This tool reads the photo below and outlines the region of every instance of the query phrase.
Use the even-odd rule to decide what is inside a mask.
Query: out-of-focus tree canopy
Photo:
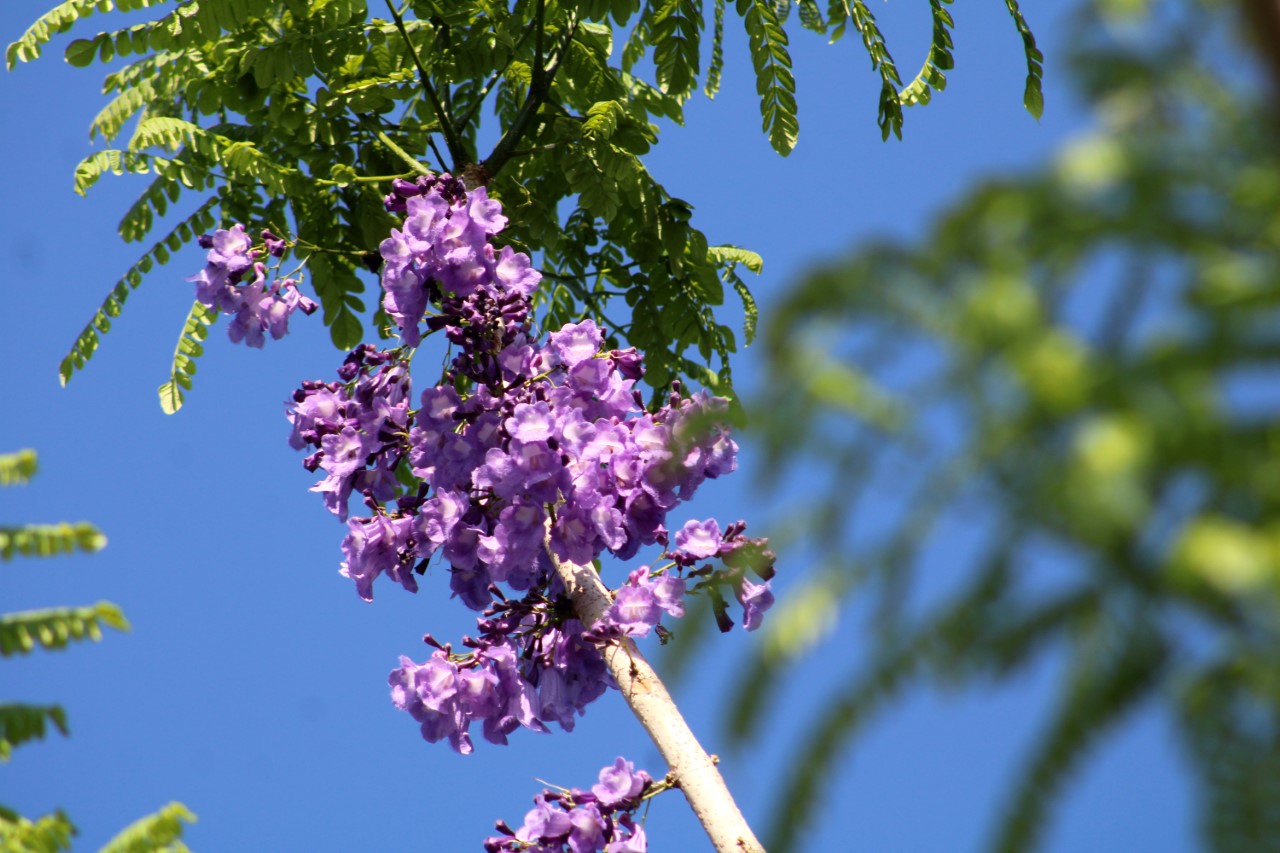
[[[0,614],[0,658],[29,654],[36,649],[59,651],[79,641],[101,639],[104,627],[127,631],[130,625],[116,604],[102,601],[91,606],[54,608]],[[17,557],[46,557],[78,551],[95,552],[106,546],[106,537],[90,523],[0,525],[0,564]],[[100,849],[100,853],[190,853],[182,840],[184,824],[196,820],[183,804],[174,802],[132,823]],[[56,853],[70,849],[77,830],[69,817],[60,810],[31,820],[0,804],[0,853]],[[0,762],[8,762],[14,748],[43,739],[53,731],[69,735],[67,713],[61,705],[37,705],[0,698]],[[37,472],[37,455],[30,449],[0,455],[0,487],[26,484]]]
[[[772,824],[771,851],[794,850],[823,790],[867,720],[909,685],[988,685],[1053,652],[1069,656],[1059,694],[1001,814],[992,816],[991,850],[1034,850],[1057,795],[1115,724],[1143,702],[1171,705],[1199,781],[1206,847],[1219,853],[1280,851],[1280,277],[1280,141],[1269,93],[1239,37],[1239,11],[1230,3],[1099,0],[1082,9],[1070,43],[1078,88],[1096,109],[1096,126],[1040,171],[975,187],[917,241],[874,243],[799,283],[770,317],[765,332],[770,374],[755,416],[771,450],[770,471],[784,472],[804,458],[821,460],[831,475],[795,513],[795,536],[817,552],[817,567],[785,600],[729,706],[736,737],[749,739],[775,711],[789,661],[819,653],[832,669],[828,699],[814,717],[789,722],[805,733]],[[920,575],[940,568],[925,557],[947,520],[965,523],[982,545],[954,549],[945,570],[966,578],[945,600],[924,600]],[[856,600],[876,611],[863,641],[835,635],[873,650],[867,667],[842,672],[829,627]]]

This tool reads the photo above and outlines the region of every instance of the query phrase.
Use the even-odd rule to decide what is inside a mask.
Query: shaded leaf
[[[14,747],[33,740],[43,740],[50,725],[64,736],[69,734],[65,710],[58,705],[44,706],[17,704],[0,704],[0,761],[8,761]]]

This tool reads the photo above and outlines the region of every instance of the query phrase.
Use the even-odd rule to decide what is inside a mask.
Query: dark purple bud
[[[206,234],[202,234],[198,236],[197,241],[199,247],[206,250],[212,249],[214,245],[212,235]]]
[[[269,254],[278,258],[283,256],[286,246],[286,241],[282,239],[269,230],[264,229],[261,235]]]
[[[393,194],[401,198],[408,198],[421,195],[423,188],[416,183],[397,178],[392,181],[392,190]]]
[[[633,346],[626,350],[614,350],[609,353],[609,357],[617,369],[625,378],[637,381],[643,377],[644,371],[643,359]]]

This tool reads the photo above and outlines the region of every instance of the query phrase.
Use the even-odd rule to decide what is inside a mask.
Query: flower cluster
[[[200,246],[208,250],[205,269],[186,280],[196,283],[196,299],[211,309],[235,316],[227,331],[232,342],[262,348],[267,333],[277,340],[287,334],[289,318],[296,309],[310,315],[318,307],[315,302],[302,295],[293,279],[276,280],[268,287],[266,283],[266,265],[255,260],[259,255],[242,225],[238,224],[227,230],[218,230],[212,235],[201,235],[198,240]],[[269,253],[278,257],[284,250],[284,242],[269,231],[263,231],[263,237]],[[251,269],[254,275],[248,283],[241,283]]]
[[[384,352],[365,344],[346,358],[336,383],[305,382],[288,405],[293,447],[313,450],[305,465],[325,476],[313,489],[348,527],[341,571],[367,601],[380,574],[416,592],[417,578],[437,556],[448,566],[452,594],[479,614],[479,638],[464,640],[465,654],[440,645],[423,664],[405,657],[390,677],[394,703],[417,719],[427,741],[448,740],[459,752],[471,751],[470,726],[498,744],[519,726],[543,732],[551,721],[571,730],[576,715],[612,684],[596,644],[614,637],[648,635],[663,615],[682,616],[688,578],[712,596],[723,629],[725,587],[744,605],[744,626],[752,630],[771,601],[772,556],[759,540],[744,539],[741,522],[722,533],[714,520],[686,524],[670,543],[666,515],[705,481],[735,470],[737,447],[722,424],[726,402],[703,393],[684,398],[677,384],[663,406],[649,412],[635,386],[644,373],[638,352],[608,347],[604,332],[589,319],[540,337],[533,325],[530,299],[542,278],[525,255],[490,242],[507,224],[498,203],[447,175],[395,182],[386,206],[406,219],[382,244],[384,309],[399,330],[404,345]],[[618,591],[613,605],[598,625],[582,626],[567,607],[553,561],[587,565],[606,551],[626,560],[656,544],[670,561],[658,570],[637,569]],[[409,361],[424,334],[442,332],[454,349],[440,382],[422,392],[413,411]],[[370,514],[350,517],[350,499],[361,496]],[[746,581],[748,569],[764,582]]]
[[[598,783],[589,790],[545,790],[534,798],[535,807],[526,814],[523,825],[515,831],[499,820],[497,828],[501,835],[489,837],[484,842],[485,853],[505,853],[519,851],[536,853],[646,853],[647,843],[643,828],[635,822],[634,813],[643,800],[654,792],[653,780],[644,770],[635,771],[632,764],[619,757],[614,764],[601,770]]]
[[[423,639],[437,650],[421,665],[404,656],[389,677],[394,704],[420,723],[422,736],[431,743],[447,739],[457,752],[469,754],[472,750],[469,728],[479,722],[486,741],[506,745],[506,737],[519,726],[546,733],[545,723],[555,722],[568,732],[573,730],[576,716],[613,685],[600,651],[578,619],[562,617],[554,600],[535,590],[518,600],[497,600],[478,621],[479,638],[466,638],[463,643],[473,651],[459,654],[428,635]]]

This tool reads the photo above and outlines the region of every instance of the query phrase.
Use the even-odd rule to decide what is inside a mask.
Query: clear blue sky
[[[37,448],[42,472],[30,487],[0,491],[0,521],[95,521],[111,539],[102,554],[0,566],[0,611],[115,600],[134,622],[134,632],[59,653],[1,662],[0,701],[62,702],[70,714],[73,737],[23,747],[0,773],[0,800],[31,816],[63,807],[83,831],[78,849],[92,850],[133,819],[177,798],[200,815],[188,839],[196,851],[476,850],[498,817],[518,825],[540,782],[584,786],[619,753],[660,775],[665,769],[616,695],[595,704],[574,734],[517,733],[508,749],[481,743],[470,758],[422,742],[411,719],[391,707],[384,678],[402,653],[424,658],[421,633],[455,639],[472,626],[438,574],[414,597],[384,585],[367,605],[337,573],[343,530],[307,491],[313,480],[287,445],[283,400],[304,378],[328,378],[341,360],[318,321],[296,318],[292,336],[259,352],[230,345],[217,325],[185,410],[166,418],[155,401],[193,292],[184,279],[202,266],[202,252],[191,246],[143,282],[88,369],[60,389],[56,365],[109,288],[142,251],[117,239],[115,225],[145,178],[106,178],[84,200],[72,193],[72,168],[92,149],[85,130],[100,106],[100,70],[73,70],[60,59],[64,35],[42,61],[0,76],[0,160],[6,164],[0,231],[0,371],[5,381],[0,449]],[[1069,96],[1055,38],[1065,1],[1027,4],[1026,12],[1046,50],[1046,113],[1038,124],[1020,108],[1024,59],[1001,2],[955,6],[957,68],[934,105],[907,113],[906,142],[881,143],[875,121],[877,81],[853,35],[837,46],[798,30],[793,44],[801,112],[801,143],[787,161],[774,156],[762,135],[741,29],[731,21],[724,92],[713,102],[695,98],[685,128],[669,128],[649,164],[671,193],[696,205],[696,221],[712,240],[748,246],[766,257],[765,274],[751,284],[765,304],[809,265],[873,235],[919,233],[939,208],[981,177],[1035,166],[1088,120]],[[852,753],[806,850],[978,851],[1008,782],[1051,699],[1058,673],[1050,661],[1008,687],[950,697],[915,694],[870,730]],[[1190,783],[1167,720],[1147,711],[1127,724],[1070,787],[1047,837],[1051,853],[1196,850]],[[785,712],[760,748],[724,757],[728,781],[752,820],[762,820],[796,726],[821,702],[824,667],[812,660],[790,687]],[[723,636],[676,696],[710,751],[725,752],[718,725],[727,673],[751,637]],[[753,447],[742,438],[744,472],[709,485],[685,517],[748,518],[755,533],[768,533],[767,498],[750,490]],[[928,42],[927,3],[875,5],[903,73],[918,66]],[[647,826],[654,851],[702,851],[710,848],[677,794],[656,802]],[[45,3],[13,0],[0,6],[0,41],[16,39]],[[838,647],[858,656],[863,640],[851,620]],[[805,569],[781,554],[779,590]],[[94,16],[79,34],[114,25],[113,16]],[[754,362],[747,352],[737,370],[749,384]]]

